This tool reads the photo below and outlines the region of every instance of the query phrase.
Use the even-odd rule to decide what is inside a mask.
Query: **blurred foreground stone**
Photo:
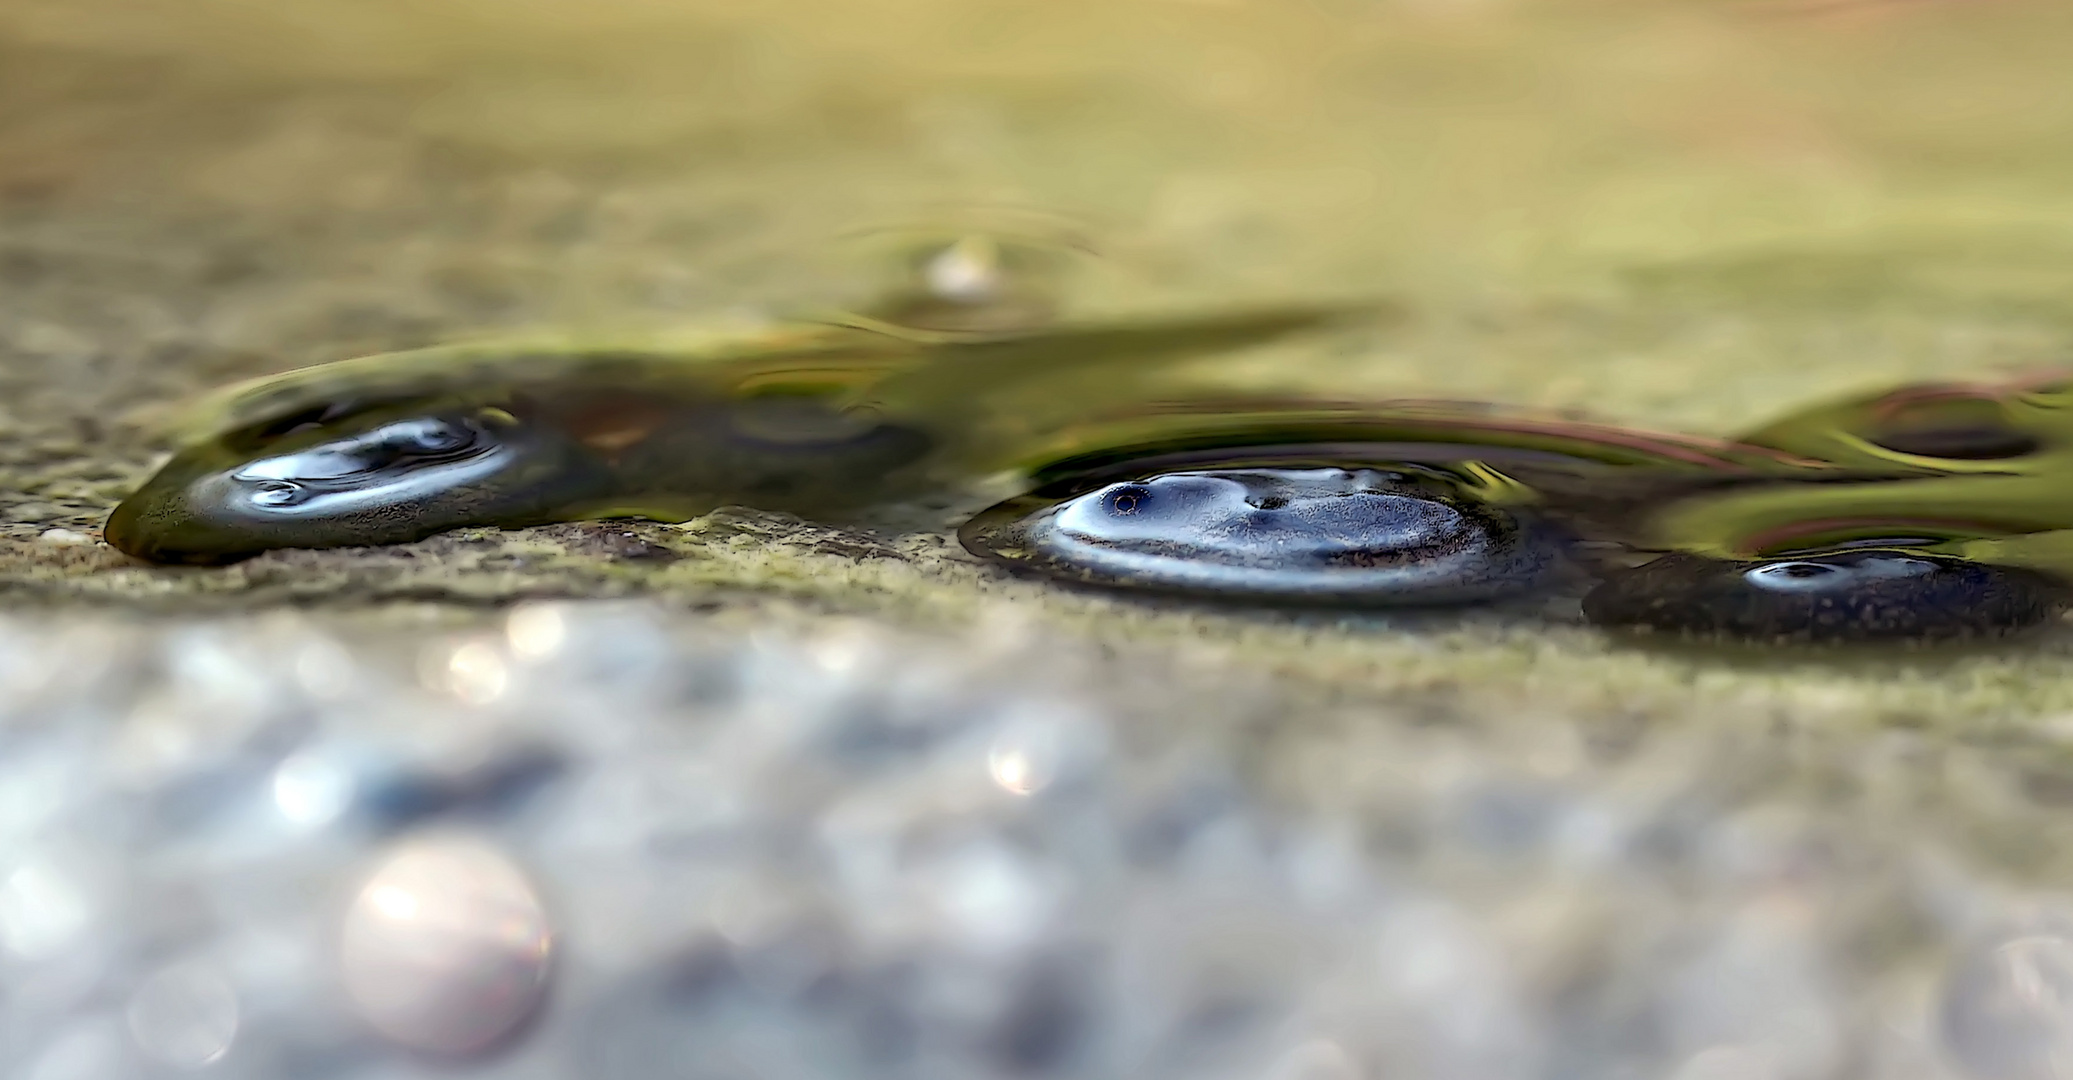
[[[1896,731],[1857,734],[1846,758],[1819,732],[1763,739],[1737,711],[1696,710],[1673,725],[1550,704],[1499,717],[1431,693],[1325,700],[1297,685],[1151,648],[1093,649],[1000,608],[954,637],[860,618],[685,618],[650,603],[544,603],[397,636],[375,621],[301,616],[143,622],[90,613],[0,622],[0,1062],[27,1080],[110,1080],[198,1069],[223,1077],[591,1076],[604,1078],[1109,1077],[1239,1078],[1816,1077],[2059,1077],[2073,1030],[2065,973],[2073,911],[1992,864],[2059,830],[2063,811],[2007,753]]]

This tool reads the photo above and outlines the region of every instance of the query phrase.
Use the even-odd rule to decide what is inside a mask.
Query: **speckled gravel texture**
[[[852,0],[766,7],[702,2],[16,0],[0,5],[0,1078],[114,1080],[169,1075],[338,1080],[438,1077],[1392,1080],[2048,1080],[2073,1075],[2073,636],[2063,627],[1971,651],[1781,653],[1614,638],[1581,627],[1573,599],[1502,611],[1367,615],[1267,612],[1139,600],[1006,578],[949,539],[957,506],[838,528],[733,507],[683,525],[617,522],[460,532],[386,550],[274,553],[228,569],[151,569],[98,543],[100,520],[166,449],[149,434],[170,403],[231,378],[502,328],[654,326],[858,301],[886,283],[886,226],[965,220],[976,206],[1056,213],[1098,242],[1068,307],[1112,314],[1379,292],[1410,314],[1385,331],[1263,350],[1202,371],[1205,381],[1495,399],[1721,434],[1823,393],[1919,377],[1996,375],[2073,358],[2073,108],[2062,73],[2073,24],[2061,4],[1387,2]]]
[[[1635,712],[1496,704],[1453,688],[1367,696],[1272,680],[1228,660],[1065,638],[1003,602],[953,638],[779,606],[694,616],[652,603],[525,603],[494,622],[421,606],[354,615],[135,620],[92,614],[1,621],[0,865],[0,1059],[23,1078],[141,1077],[198,1067],[229,1078],[472,1076],[799,1077],[1938,1077],[1955,1058],[1994,1076],[2049,1077],[2064,1053],[2068,915],[2018,883],[2051,878],[2067,787],[2050,745],[1963,745],[1902,727],[1829,726],[1818,704],[1753,698],[1664,725]],[[384,886],[383,859],[452,857],[456,846],[501,860],[520,885],[485,886],[478,860]],[[341,974],[384,962],[406,933],[407,978],[366,990]],[[412,1051],[465,1029],[467,1058]],[[376,926],[343,933],[350,910],[372,904]]]

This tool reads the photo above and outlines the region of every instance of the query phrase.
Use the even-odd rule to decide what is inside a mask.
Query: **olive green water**
[[[901,236],[1008,218],[1083,237],[1099,252],[1066,277],[1065,310],[1089,318],[1383,295],[1406,317],[1364,334],[1270,347],[1200,366],[1200,384],[1235,390],[1465,398],[1569,410],[1652,428],[1724,435],[1826,396],[1934,377],[1992,378],[2063,362],[2073,331],[2073,167],[2060,62],[2073,20],[2050,4],[1637,5],[1093,3],[1028,8],[942,3],[807,5],[752,15],[725,5],[416,5],[28,4],[0,14],[0,240],[10,499],[5,578],[21,602],[139,599],[170,607],[658,592],[706,603],[790,602],[955,624],[1002,598],[1092,635],[1233,655],[1363,692],[1472,686],[1496,708],[1530,693],[1650,712],[1682,708],[1695,681],[1796,714],[1804,701],[1846,718],[2017,730],[2073,701],[2056,636],[1984,655],[1812,666],[1636,649],[1570,626],[1467,616],[1399,628],[1112,601],[1002,580],[935,534],[889,538],[728,511],[680,527],[579,525],[455,534],[394,551],[276,554],[220,572],[147,570],[91,542],[105,514],[155,463],[146,424],[166,403],[231,379],[344,356],[545,325],[612,334],[859,301],[882,290]]]

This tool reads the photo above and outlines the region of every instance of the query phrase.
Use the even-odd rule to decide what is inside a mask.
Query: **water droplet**
[[[484,842],[458,835],[414,839],[395,849],[367,879],[346,916],[339,953],[345,985],[362,1018],[385,1037],[415,1050],[445,1055],[478,1055],[510,1037],[538,1009],[551,973],[553,933],[543,905],[526,875],[498,850]]]

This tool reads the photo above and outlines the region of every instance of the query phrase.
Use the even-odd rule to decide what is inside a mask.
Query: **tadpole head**
[[[528,524],[552,519],[554,509],[593,494],[595,470],[575,448],[500,409],[421,403],[246,428],[184,449],[114,510],[104,532],[110,544],[132,556],[159,563],[223,564],[277,548],[318,548],[407,542],[466,524]]]
[[[1546,529],[1525,526],[1498,507],[1481,504],[1410,473],[1371,468],[1254,466],[1139,475],[1034,504],[1027,498],[1004,503],[970,522],[959,537],[976,554],[1063,579],[1095,584],[1275,603],[1375,606],[1455,604],[1493,600],[1530,589],[1548,579],[1561,561],[1560,541]]]

